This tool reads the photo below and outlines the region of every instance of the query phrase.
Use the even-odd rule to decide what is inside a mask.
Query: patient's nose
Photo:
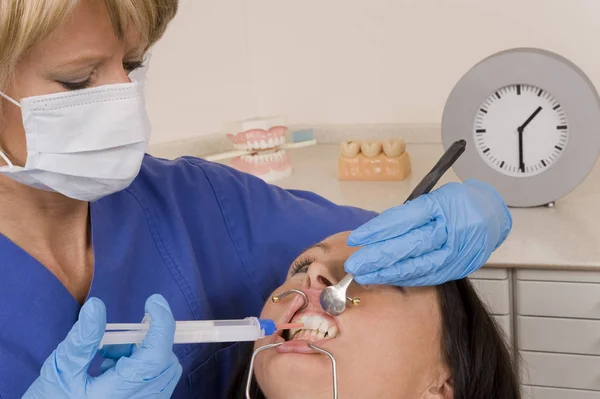
[[[322,263],[318,262],[314,262],[309,268],[307,273],[310,281],[310,288],[317,289],[321,289],[332,285],[337,284],[338,280],[333,275],[330,271],[329,268]]]

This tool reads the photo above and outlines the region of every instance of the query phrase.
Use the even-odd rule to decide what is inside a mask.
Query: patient
[[[294,263],[285,282],[275,293],[281,293],[290,289],[300,289],[307,293],[310,301],[309,308],[296,312],[303,299],[294,293],[277,303],[267,302],[260,317],[274,319],[277,323],[303,321],[308,330],[292,331],[258,341],[251,347],[234,378],[228,398],[245,398],[245,386],[252,350],[269,343],[289,341],[277,348],[265,350],[258,355],[255,362],[252,398],[285,399],[332,399],[332,376],[330,359],[309,348],[307,341],[331,352],[337,360],[339,397],[363,399],[379,398],[404,399],[521,399],[518,380],[505,343],[500,331],[467,280],[454,281],[435,287],[361,286],[353,283],[348,290],[348,296],[359,296],[362,302],[357,306],[348,305],[347,310],[335,319],[326,315],[319,306],[319,294],[324,287],[338,282],[345,275],[343,263],[357,249],[346,246],[347,233],[341,233],[330,237],[304,252]]]

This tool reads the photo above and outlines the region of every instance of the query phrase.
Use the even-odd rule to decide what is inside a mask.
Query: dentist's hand
[[[470,180],[463,184],[451,183],[398,207],[391,208],[352,232],[347,241],[349,246],[364,246],[348,259],[345,264],[346,271],[355,275],[355,281],[360,284],[381,284],[401,286],[429,286],[463,278],[480,268],[489,258],[492,252],[502,244],[512,228],[512,217],[506,205],[498,193],[490,186],[482,182]]]
[[[161,295],[153,295],[146,302],[145,309],[151,318],[150,328],[143,343],[139,348],[133,346],[129,357],[121,357],[116,364],[97,377],[88,376],[88,368],[95,355],[106,328],[106,310],[104,305],[98,298],[90,298],[80,310],[79,318],[65,339],[50,356],[43,365],[40,377],[32,384],[23,397],[24,399],[59,398],[87,399],[154,398],[169,398],[173,392],[182,373],[182,368],[172,349],[174,339],[175,323],[169,305]]]

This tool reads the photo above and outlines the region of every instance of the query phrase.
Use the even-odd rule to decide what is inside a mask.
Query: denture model
[[[409,155],[406,151],[404,140],[391,139],[386,141],[345,141],[340,146],[340,153],[338,161],[338,180],[381,181],[401,181],[406,179],[411,173],[411,167]]]
[[[271,119],[254,119],[241,122],[240,133],[227,135],[236,150],[249,151],[251,153],[231,159],[230,166],[240,171],[254,175],[268,182],[284,179],[292,174],[292,167],[291,160],[288,153],[284,149],[280,148],[286,141],[288,129],[283,124],[281,119],[277,118]]]

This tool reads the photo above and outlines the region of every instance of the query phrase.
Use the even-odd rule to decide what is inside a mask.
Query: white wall
[[[456,81],[475,63],[497,51],[513,47],[531,46],[544,48],[562,54],[580,66],[600,89],[600,0],[183,0],[178,15],[165,36],[155,47],[148,79],[148,105],[154,127],[153,144],[223,131],[225,124],[250,117],[286,114],[289,124],[439,123],[446,98]]]

